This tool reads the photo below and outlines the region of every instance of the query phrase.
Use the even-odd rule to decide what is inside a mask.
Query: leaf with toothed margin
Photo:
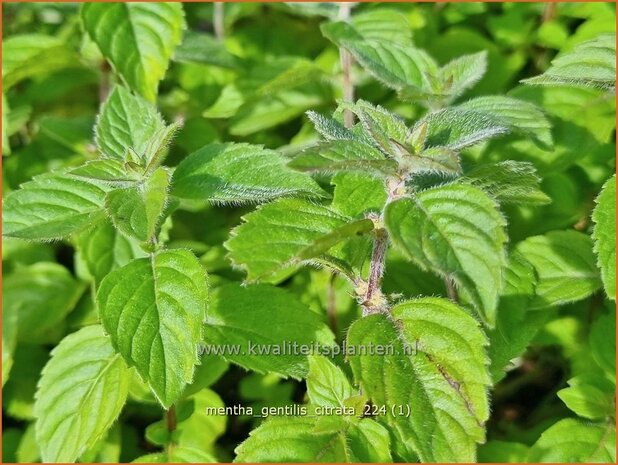
[[[147,241],[152,238],[162,221],[163,212],[167,201],[167,191],[169,183],[169,172],[161,166],[151,176],[138,186],[114,190],[107,193],[105,201],[105,207],[114,225],[127,236],[136,238],[141,241]]]
[[[326,346],[334,344],[334,336],[318,314],[312,311],[303,303],[295,299],[293,295],[283,289],[264,284],[244,286],[237,284],[228,284],[218,288],[213,292],[206,316],[204,327],[204,350],[220,348],[224,345],[239,345],[242,351],[236,355],[230,351],[222,355],[229,361],[246,368],[260,372],[274,372],[286,377],[303,378],[307,375],[308,368],[307,356],[300,353],[291,353],[286,344],[310,345],[316,342]]]
[[[484,190],[502,204],[537,205],[549,204],[552,200],[540,188],[541,180],[532,163],[507,160],[500,163],[480,165],[468,172],[460,181],[469,183]]]
[[[355,140],[330,140],[332,141],[321,142],[304,150],[291,160],[288,166],[301,171],[312,172],[333,173],[351,171],[369,172],[382,177],[397,172],[397,164],[394,160],[386,158],[384,154],[374,147]]]
[[[313,124],[317,132],[327,140],[360,140],[353,132],[346,128],[338,121],[334,119],[313,111],[308,111],[306,114],[309,119]]]
[[[310,355],[308,359],[309,363],[309,370],[306,381],[307,385],[307,393],[312,404],[324,406],[343,407],[347,399],[356,394],[343,371],[326,357],[321,355]]]
[[[531,448],[526,462],[535,463],[616,463],[616,429],[614,423],[602,422],[594,423],[575,418],[569,418],[558,421],[548,428]]]
[[[530,303],[530,308],[539,309],[584,299],[599,289],[602,285],[594,256],[592,239],[587,235],[574,230],[548,232],[544,235],[529,237],[517,244],[516,249],[534,266],[538,279],[535,299]]]
[[[185,250],[176,249],[157,252],[146,258],[135,259],[124,266],[111,272],[102,281],[97,294],[97,300],[102,324],[111,337],[112,344],[130,366],[135,366],[139,374],[150,386],[153,392],[162,405],[167,408],[179,398],[185,386],[192,381],[195,366],[198,362],[198,344],[201,340],[202,326],[208,294],[205,271],[193,254]]]
[[[95,138],[97,146],[103,157],[124,161],[130,148],[140,156],[144,155],[149,142],[157,133],[165,128],[165,123],[154,105],[141,97],[133,94],[127,89],[121,86],[116,86],[102,106],[98,116],[95,131]]]
[[[250,202],[261,202],[284,196],[321,196],[325,194],[314,180],[307,174],[295,171],[287,167],[285,158],[277,152],[259,146],[242,143],[216,143],[205,146],[187,157],[179,164],[173,175],[172,194],[181,198],[209,200],[215,202],[227,202],[236,204]]]
[[[477,321],[458,306],[445,299],[435,298],[423,298],[394,305],[389,315],[373,314],[356,321],[348,331],[348,357],[355,378],[362,388],[364,394],[377,406],[387,405],[387,415],[378,418],[388,425],[406,451],[404,458],[412,460],[417,454],[422,462],[475,462],[476,443],[485,441],[484,425],[489,415],[488,388],[490,381],[487,365],[488,361],[484,347],[487,341]],[[392,354],[371,354],[367,348],[370,343],[376,346],[392,347]],[[404,409],[410,408],[410,416],[394,415],[389,406],[400,406]],[[351,347],[355,348],[355,354],[349,351]]]
[[[468,185],[451,184],[421,191],[412,198],[402,198],[391,203],[386,208],[385,223],[395,245],[412,261],[421,267],[453,280],[457,286],[461,296],[472,303],[483,321],[492,327],[494,323],[499,292],[502,286],[504,269],[507,261],[505,248],[507,237],[505,230],[505,220],[498,210],[496,202],[480,189]]]
[[[469,146],[474,145],[490,138],[509,132],[509,127],[493,117],[474,111],[453,107],[430,113],[416,123],[415,128],[422,124],[427,124],[427,137],[425,143],[425,147],[443,146],[455,150],[459,150]]]
[[[318,258],[342,241],[368,233],[373,229],[373,222],[368,219],[355,220],[324,206],[301,199],[283,199],[261,206],[255,211],[243,217],[244,223],[234,229],[225,245],[230,252],[230,257],[233,263],[247,271],[248,279],[253,280],[267,277],[283,268],[309,260]]]
[[[596,206],[592,214],[592,219],[595,225],[592,235],[594,243],[594,250],[598,258],[598,265],[600,269],[605,291],[608,297],[615,300],[616,296],[616,179],[615,175],[606,182],[596,200]]]
[[[93,41],[97,44],[103,55],[112,65],[116,71],[132,89],[138,92],[151,102],[155,100],[159,82],[164,76],[175,48],[180,43],[185,26],[183,9],[181,3],[163,2],[137,3],[83,3],[81,9],[81,16],[83,27]]]
[[[76,168],[71,169],[68,173],[73,176],[94,182],[99,182],[114,187],[129,187],[134,185],[141,180],[141,175],[131,170],[127,170],[125,165],[122,161],[113,159],[100,159],[90,161]]]
[[[43,462],[73,462],[104,435],[118,416],[127,398],[131,375],[121,356],[115,352],[109,339],[98,324],[84,328],[65,337],[52,352],[52,356],[43,370],[38,386],[34,408],[37,441]]]
[[[455,108],[477,112],[492,117],[499,123],[507,127],[509,131],[529,137],[540,147],[546,149],[553,149],[553,140],[551,132],[551,124],[541,109],[532,103],[506,96],[482,96],[467,101],[459,105]]]
[[[487,69],[487,52],[483,51],[478,53],[465,55],[461,56],[450,61],[440,69],[440,78],[450,99],[454,99],[461,95],[468,89],[474,86],[484,75]]]
[[[570,85],[584,87],[595,87],[608,90],[616,89],[616,38],[615,34],[602,34],[595,38],[577,45],[571,50],[561,54],[553,60],[549,69],[542,74],[522,81],[527,84],[551,86]]]
[[[25,183],[17,190],[6,195],[3,201],[2,219],[4,236],[43,241],[60,239],[87,228],[101,219],[105,216],[103,208],[105,195],[109,188],[101,184],[82,179],[63,172],[53,172],[34,177],[32,181]]]

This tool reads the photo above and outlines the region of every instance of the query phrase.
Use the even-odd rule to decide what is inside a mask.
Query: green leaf
[[[359,140],[359,137],[351,131],[343,126],[340,122],[334,119],[313,111],[307,111],[307,116],[314,126],[316,131],[326,140]]]
[[[96,183],[98,182],[113,187],[127,187],[132,186],[141,180],[141,175],[134,171],[128,169],[122,161],[113,159],[101,159],[90,161],[81,166],[70,170],[69,173],[73,176]]]
[[[182,42],[176,49],[174,55],[174,60],[179,62],[198,63],[208,65],[212,65],[230,69],[240,69],[243,61],[228,51],[222,42],[211,35],[192,31],[186,31]]]
[[[397,164],[393,159],[388,159],[377,149],[362,142],[351,140],[333,140],[326,142],[322,142],[303,151],[290,162],[288,166],[301,171],[312,172],[332,173],[352,171],[371,172],[381,176],[395,173],[397,169]]]
[[[196,448],[188,447],[174,447],[165,452],[148,454],[137,458],[131,463],[212,463],[217,463],[216,459],[212,454]]]
[[[385,214],[385,222],[394,244],[403,251],[407,258],[423,268],[453,280],[464,297],[473,303],[482,319],[490,326],[494,325],[498,295],[501,288],[506,261],[505,246],[507,238],[504,228],[505,222],[494,201],[478,188],[466,185],[451,184],[422,191],[413,198],[403,198],[388,204]]]
[[[14,272],[4,276],[2,298],[4,315],[16,314],[18,337],[21,341],[43,340],[55,326],[63,321],[68,313],[73,309],[84,290],[84,286],[76,281],[68,270],[59,264],[41,262],[25,267],[19,267]]]
[[[541,109],[532,103],[510,97],[502,96],[484,96],[469,100],[457,106],[456,108],[473,111],[490,116],[510,131],[524,135],[531,138],[540,148],[553,149],[553,140],[551,132],[551,124]]]
[[[601,275],[606,293],[610,298],[615,300],[616,296],[616,178],[615,175],[607,181],[596,200],[596,206],[592,214],[592,219],[595,224],[592,236],[594,243],[594,251],[598,258],[598,265],[601,271]]]
[[[460,96],[467,90],[475,85],[485,74],[487,70],[487,52],[483,51],[478,53],[461,56],[449,62],[440,69],[440,79],[445,90],[449,97],[450,101]]]
[[[615,407],[613,403],[615,386],[602,378],[598,381],[588,375],[587,377],[576,377],[569,380],[568,383],[570,387],[562,389],[557,393],[558,397],[574,412],[581,417],[593,420],[601,420],[612,415],[615,411]],[[609,387],[604,385],[609,383]]]
[[[77,56],[63,41],[58,38],[42,34],[26,34],[13,36],[5,39],[2,46],[2,77],[3,91],[7,90],[22,80],[52,73],[61,69],[69,67],[74,67],[79,64]]]
[[[532,462],[571,463],[592,463],[596,462],[607,463],[614,463],[616,459],[616,433],[615,426],[611,424],[589,423],[576,419],[567,418],[559,421],[545,431],[531,449],[527,461]]]
[[[553,231],[541,236],[530,237],[519,243],[516,248],[534,267],[539,280],[536,290],[537,297],[531,304],[531,308],[538,309],[580,300],[586,298],[601,287],[601,283],[592,248],[592,241],[588,235],[572,230],[566,231]]]
[[[41,458],[46,462],[73,462],[104,435],[118,416],[127,398],[130,377],[130,373],[119,354],[114,351],[108,337],[104,335],[101,327],[97,325],[86,327],[64,338],[52,352],[52,358],[44,368],[37,393],[34,411],[37,418],[36,425],[37,442],[41,450]]]
[[[136,259],[121,268],[114,270],[104,278],[98,290],[97,301],[103,326],[110,335],[114,348],[119,351],[130,366],[135,366],[143,379],[148,382],[153,392],[165,409],[177,400],[186,385],[192,380],[195,366],[198,360],[197,346],[200,340],[207,299],[207,288],[205,272],[193,254],[185,250],[177,249],[157,252],[149,258]]]
[[[53,172],[34,177],[32,181],[25,183],[17,190],[6,195],[3,202],[3,236],[43,241],[59,239],[86,228],[104,217],[103,204],[105,193],[107,189],[103,186],[78,178],[62,172]]]
[[[351,397],[355,394],[347,378],[341,369],[327,358],[320,355],[311,355],[309,358],[309,371],[307,377],[307,393],[312,404],[324,406],[343,407],[345,400]]]
[[[351,462],[371,463],[376,462],[391,462],[388,432],[381,426],[370,419],[364,419],[356,424],[350,424],[340,431],[316,432],[316,419],[304,417],[275,417],[266,421],[257,428],[251,431],[249,438],[236,448],[236,462],[243,463],[312,462],[316,463]]]
[[[616,359],[614,355],[616,352],[616,316],[614,308],[610,308],[610,312],[599,317],[593,324],[590,331],[589,342],[592,357],[605,372],[609,379],[615,380],[616,376]]]
[[[380,213],[386,203],[387,197],[383,180],[377,178],[368,174],[359,172],[352,172],[350,173],[340,173],[334,176],[331,182],[335,187],[333,196],[332,207],[336,210],[345,215],[352,217],[358,217],[368,212]]]
[[[540,188],[541,181],[532,163],[508,160],[493,164],[479,165],[468,172],[462,180],[482,189],[495,199],[502,204],[541,205],[550,203],[551,199]]]
[[[476,454],[476,442],[483,442],[485,434],[483,425],[489,415],[487,387],[490,383],[484,347],[487,341],[477,322],[462,309],[445,299],[423,298],[395,305],[391,311],[392,319],[383,314],[374,314],[355,321],[348,333],[348,356],[355,378],[374,405],[387,407],[386,416],[382,417],[400,442],[407,448],[407,458],[411,459],[416,454],[424,462],[474,462]],[[370,353],[367,347],[369,343],[390,348],[391,352],[386,354]],[[394,414],[390,406],[401,406],[405,409],[410,408],[410,416]],[[349,347],[355,347],[356,353],[349,353]],[[367,353],[360,352],[364,346]]]
[[[211,355],[218,351],[228,349],[225,353],[218,353],[230,361],[249,369],[260,372],[273,372],[287,377],[302,378],[306,376],[308,371],[307,356],[298,352],[292,353],[288,344],[294,343],[308,348],[317,342],[323,346],[333,344],[333,335],[317,313],[313,312],[304,304],[296,300],[293,295],[283,289],[263,284],[244,287],[237,284],[227,284],[214,291],[207,313],[204,328],[205,351],[210,350]],[[239,347],[239,353],[233,353],[232,347]]]
[[[542,75],[521,81],[533,85],[568,85],[599,88],[609,90],[615,89],[616,81],[616,38],[615,34],[602,34],[592,40],[579,44],[569,51],[561,54],[553,60],[550,67]]]
[[[499,301],[495,328],[491,329],[488,333],[490,342],[488,352],[491,362],[490,370],[495,384],[505,376],[505,369],[511,360],[522,354],[534,336],[548,319],[551,315],[547,312],[529,311],[529,304],[534,299],[537,281],[534,268],[520,253],[514,251],[509,254],[509,263],[505,271],[505,278]]]
[[[159,82],[164,76],[175,47],[180,43],[185,25],[182,4],[161,2],[159,3],[114,3],[104,4],[86,3],[82,5],[81,14],[84,29],[98,46],[102,53],[129,86],[150,101],[155,101]]]
[[[122,161],[126,160],[130,148],[140,156],[146,158],[145,154],[148,143],[155,135],[165,127],[164,121],[153,104],[134,94],[122,86],[116,86],[102,106],[95,129],[97,145],[103,157],[117,159]]]
[[[167,200],[167,191],[170,176],[165,168],[159,167],[142,185],[115,190],[108,192],[105,201],[105,207],[114,225],[125,234],[144,242],[149,240],[156,235],[157,229],[161,223],[163,211]]]
[[[370,232],[373,228],[373,222],[368,219],[354,220],[327,207],[300,199],[282,199],[272,203],[261,206],[255,211],[243,217],[244,223],[234,229],[225,245],[230,252],[230,257],[233,263],[246,271],[250,280],[268,277],[280,269],[319,257],[344,240]]]
[[[18,313],[9,311],[7,309],[3,302],[4,311],[2,317],[2,387],[8,381],[10,372],[13,364],[15,350],[17,345],[18,325]],[[5,276],[4,292],[5,296],[7,291],[6,284],[6,278]]]
[[[93,227],[92,231],[88,231],[80,234],[77,238],[77,248],[96,284],[98,286],[103,278],[113,270],[121,267],[129,263],[132,259],[145,256],[138,243],[134,240],[125,236],[117,230],[109,220],[105,219]]]
[[[480,445],[478,453],[478,459],[479,463],[525,463],[528,455],[529,447],[521,443],[496,440],[489,440],[486,444]]]
[[[416,123],[415,128],[423,124],[427,124],[427,138],[425,143],[426,147],[442,146],[454,150],[459,150],[469,146],[477,144],[487,139],[509,132],[509,128],[505,123],[501,122],[490,116],[474,111],[454,107],[430,113]]]
[[[261,146],[239,143],[215,144],[206,146],[184,159],[175,170],[173,178],[172,194],[181,198],[204,199],[216,202],[230,202],[235,203],[264,201],[283,196],[297,195],[320,196],[324,193],[311,177],[306,174],[294,171],[287,167],[285,159],[277,152],[266,149]]]

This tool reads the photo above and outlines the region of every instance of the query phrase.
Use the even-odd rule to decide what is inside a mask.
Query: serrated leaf
[[[159,401],[166,408],[176,401],[187,384],[192,380],[195,366],[198,360],[197,345],[201,339],[201,330],[208,295],[205,272],[193,254],[185,250],[176,249],[157,252],[149,258],[135,259],[128,264],[109,273],[102,281],[97,294],[97,301],[103,326],[110,335],[113,344],[130,366],[135,366],[143,379],[147,381]]]
[[[586,298],[601,287],[601,282],[592,248],[592,240],[585,234],[572,230],[550,232],[544,235],[530,237],[517,244],[516,248],[534,267],[539,280],[536,290],[536,297],[531,304],[531,308],[538,309],[580,300]]]
[[[2,84],[5,91],[22,80],[52,73],[61,69],[78,65],[77,56],[61,39],[43,34],[23,34],[6,38],[3,42],[2,49]]]
[[[506,262],[505,246],[507,239],[504,219],[498,210],[496,203],[481,190],[472,186],[451,184],[422,191],[413,198],[403,198],[388,204],[385,214],[385,221],[394,244],[403,251],[407,258],[423,268],[453,280],[464,297],[473,303],[481,318],[490,326],[494,325],[498,295],[502,285],[503,273]]]
[[[126,400],[130,379],[129,371],[119,354],[114,351],[108,337],[104,335],[101,326],[96,325],[86,327],[64,338],[52,352],[52,358],[44,368],[36,396],[34,411],[37,418],[36,425],[37,442],[41,450],[41,458],[47,462],[73,462],[104,435],[118,416]]]
[[[59,239],[86,228],[100,219],[104,216],[103,205],[104,197],[107,189],[103,186],[86,181],[62,172],[53,172],[34,177],[32,181],[23,184],[19,189],[8,194],[3,201],[3,236],[37,240],[50,240]]]
[[[615,410],[613,403],[615,386],[611,383],[601,378],[598,382],[590,376],[574,377],[568,381],[569,387],[559,390],[557,395],[567,406],[571,410],[581,417],[593,420],[601,420],[612,415]],[[606,382],[610,386],[605,386]]]
[[[540,188],[541,180],[537,173],[536,169],[532,163],[509,160],[493,164],[479,165],[468,172],[462,180],[482,189],[495,199],[502,204],[543,205],[551,202],[551,198],[546,195]]]
[[[551,132],[551,124],[541,109],[532,103],[510,97],[502,96],[484,96],[469,100],[457,106],[456,108],[473,111],[490,116],[513,132],[522,134],[531,138],[540,147],[546,149],[553,149],[553,140]]]
[[[598,258],[598,265],[601,271],[601,275],[606,293],[608,297],[615,300],[616,296],[616,177],[612,176],[605,184],[596,200],[596,206],[592,214],[592,219],[595,224],[592,236],[594,243],[594,251]]]
[[[323,345],[333,344],[333,335],[318,315],[310,310],[306,305],[298,301],[288,292],[282,289],[263,284],[245,287],[235,284],[227,284],[214,291],[207,313],[204,328],[204,342],[210,352],[232,346],[240,348],[240,353],[234,353],[230,350],[220,354],[230,361],[246,368],[261,372],[272,372],[299,379],[307,376],[308,366],[307,357],[299,352],[293,353],[287,345],[293,342],[308,347],[317,342]]]
[[[552,61],[551,66],[542,75],[523,80],[524,83],[534,85],[570,85],[588,87],[596,87],[608,90],[615,89],[616,81],[616,38],[615,34],[602,34],[592,40],[581,43],[571,50],[560,55]]]
[[[138,186],[114,190],[107,193],[105,201],[105,207],[114,225],[125,234],[144,242],[150,240],[155,234],[161,223],[163,211],[167,201],[167,191],[169,183],[169,174],[165,168],[160,167],[146,180]]]
[[[370,419],[363,419],[357,424],[351,424],[340,431],[316,432],[315,428],[316,420],[312,418],[300,417],[275,417],[268,420],[251,432],[249,438],[237,447],[235,462],[239,463],[282,462],[311,462],[315,463],[352,462],[370,463],[375,462],[391,462],[388,432],[381,426]]]
[[[313,124],[317,132],[324,137],[325,140],[358,140],[358,137],[351,131],[345,127],[337,120],[313,111],[308,111],[306,114],[309,119]]]
[[[204,199],[216,202],[230,202],[234,203],[251,202],[258,202],[291,195],[320,196],[322,191],[309,175],[291,170],[286,166],[285,159],[278,153],[260,146],[241,143],[230,143],[224,144],[214,143],[206,146],[190,155],[179,164],[174,173],[172,187],[172,194],[181,198]]]
[[[312,404],[316,405],[338,407],[343,407],[346,400],[355,394],[347,378],[341,369],[325,357],[320,355],[312,355],[308,357],[309,363],[309,370],[306,381],[307,385],[307,393]]]
[[[292,159],[288,166],[301,171],[312,172],[332,173],[353,171],[372,172],[379,176],[394,174],[397,169],[397,164],[393,159],[388,159],[377,149],[362,142],[351,140],[332,140],[325,142],[321,142],[308,148]]]
[[[282,199],[272,203],[261,206],[255,211],[243,217],[244,223],[234,229],[229,240],[224,244],[230,252],[232,262],[246,271],[250,280],[264,278],[283,268],[319,257],[337,244],[349,238],[364,234],[374,229],[370,219],[355,220],[337,212],[328,207],[300,199]]]
[[[102,53],[130,87],[151,101],[155,100],[159,82],[164,76],[175,47],[180,43],[185,25],[182,5],[178,3],[158,2],[149,3],[111,3],[107,4],[85,3],[81,9],[81,18],[85,30],[98,46]]]
[[[402,118],[386,109],[380,106],[373,105],[363,100],[359,100],[354,103],[340,102],[340,108],[349,110],[356,114],[364,130],[370,137],[376,147],[388,154],[397,155],[397,144],[401,145],[405,142],[408,130]]]
[[[513,251],[509,255],[509,262],[505,272],[504,286],[500,294],[495,328],[488,331],[488,337],[490,341],[488,352],[491,362],[490,371],[495,384],[505,376],[505,369],[511,360],[522,354],[534,336],[541,328],[551,315],[547,312],[529,311],[529,304],[534,299],[537,281],[534,268],[520,253]]]
[[[430,113],[416,123],[415,128],[422,124],[427,124],[427,135],[425,147],[434,147],[439,146],[457,150],[479,143],[487,139],[509,132],[507,125],[490,116],[474,111],[454,107]]]
[[[141,249],[135,240],[125,236],[117,230],[109,220],[105,219],[93,227],[92,231],[88,231],[80,234],[77,238],[77,247],[81,256],[85,263],[97,286],[105,276],[113,270],[128,264],[134,258],[144,257],[145,253]]]
[[[440,69],[440,78],[445,89],[451,100],[457,98],[467,90],[472,87],[483,77],[487,70],[487,52],[483,51],[478,53],[461,56],[449,62]]]
[[[102,106],[97,121],[95,132],[97,145],[103,157],[111,158],[123,161],[127,159],[128,150],[131,149],[140,156],[144,156],[149,142],[158,132],[164,129],[165,123],[153,104],[138,96],[121,86],[116,86]]]
[[[19,340],[25,341],[42,340],[54,326],[62,322],[68,313],[73,309],[84,290],[84,286],[76,280],[66,268],[56,263],[39,262],[29,266],[17,268],[13,273],[5,274],[2,289],[3,312],[7,315],[17,314],[17,336]]]
[[[473,462],[476,455],[476,442],[483,442],[485,434],[483,425],[489,415],[487,387],[490,383],[484,346],[488,343],[477,322],[462,309],[444,299],[424,298],[398,304],[391,309],[392,319],[383,314],[374,314],[356,321],[349,330],[347,344],[358,349],[369,344],[391,347],[393,352],[388,355],[357,352],[348,356],[355,378],[374,405],[387,406],[387,415],[383,419],[406,449],[410,459],[416,455],[424,462]],[[410,407],[411,411],[409,418],[404,415],[393,415],[390,406]]]
[[[568,418],[559,421],[546,430],[532,447],[526,461],[533,462],[570,463],[614,463],[616,459],[616,433],[615,426],[611,424],[589,423],[577,419]]]

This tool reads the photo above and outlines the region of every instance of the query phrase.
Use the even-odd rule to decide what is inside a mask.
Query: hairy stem
[[[348,51],[342,48],[339,49],[342,73],[343,100],[347,102],[354,102],[354,89],[351,74],[352,57]],[[351,11],[351,4],[346,2],[340,2],[339,19],[343,21],[347,21],[350,19]],[[354,115],[350,110],[346,109],[344,112],[344,124],[347,128],[354,126]]]
[[[166,415],[166,427],[168,432],[167,451],[168,455],[168,459],[173,450],[174,446],[172,439],[172,434],[175,430],[177,425],[176,410],[175,405],[171,405],[169,409],[167,410]]]
[[[367,283],[367,288],[363,304],[363,316],[379,312],[386,310],[386,303],[381,290],[381,281],[384,273],[386,254],[388,247],[388,235],[385,229],[376,229],[375,234],[368,278]]]
[[[224,2],[214,2],[213,5],[214,9],[213,14],[213,24],[215,36],[218,40],[222,41],[225,35],[224,18]]]
[[[328,286],[327,291],[327,314],[329,326],[335,335],[337,328],[336,309],[336,303],[335,282],[337,275],[333,273],[330,277]]]
[[[444,281],[449,299],[455,303],[458,303],[458,293],[453,280],[449,277],[445,277]]]

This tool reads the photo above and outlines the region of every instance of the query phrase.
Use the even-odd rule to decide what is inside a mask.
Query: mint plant
[[[20,32],[7,39],[3,51],[3,154],[7,184],[3,201],[3,414],[10,420],[2,435],[8,461],[81,462],[500,462],[615,462],[615,164],[611,139],[615,131],[615,31],[576,42],[533,75],[520,70],[513,75],[523,82],[509,93],[476,91],[494,78],[495,50],[471,45],[468,52],[438,59],[409,23],[433,17],[417,5],[398,8],[326,4],[285,4],[269,7],[276,29],[242,29],[259,11],[247,4],[85,3],[67,15],[67,28],[52,36]],[[24,97],[40,81],[62,78],[65,71],[69,77],[82,73],[98,108],[96,117],[85,120],[41,119],[39,133],[30,134],[29,123],[44,104]],[[537,377],[549,392],[517,428],[502,419],[523,386]],[[526,39],[499,25],[539,14],[528,5],[488,17],[489,31],[510,47]],[[289,55],[286,43],[308,25],[315,27],[316,45],[302,43]],[[461,5],[444,5],[446,22],[472,14]],[[583,116],[571,110],[572,102],[585,104]],[[597,22],[608,11],[587,12]],[[550,380],[548,365],[563,370]],[[210,20],[214,36],[199,29]],[[299,122],[292,138],[284,132]],[[586,180],[586,197],[576,177]],[[571,22],[553,24],[562,32]],[[266,46],[252,38],[264,34]]]

